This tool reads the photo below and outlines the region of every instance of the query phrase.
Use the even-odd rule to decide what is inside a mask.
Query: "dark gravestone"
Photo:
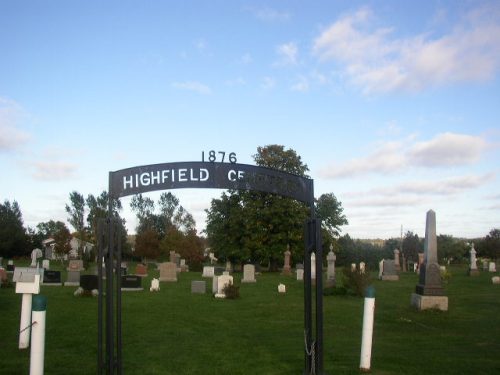
[[[143,290],[142,285],[142,278],[138,276],[134,275],[123,275],[121,279],[121,290],[124,291],[134,291]]]
[[[15,266],[10,264],[9,263],[6,267],[7,272],[14,272]]]
[[[80,287],[86,291],[98,290],[98,276],[96,275],[81,275],[80,278]]]
[[[62,285],[61,278],[61,272],[59,271],[49,270],[45,270],[44,273],[43,280],[43,284],[46,285]]]

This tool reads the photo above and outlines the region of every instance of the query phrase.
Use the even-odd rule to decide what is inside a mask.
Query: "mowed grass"
[[[243,374],[302,374],[304,359],[304,321],[303,284],[293,278],[270,273],[258,275],[256,284],[240,284],[241,274],[235,273],[235,283],[240,286],[241,299],[235,300],[216,300],[209,294],[190,294],[191,280],[202,280],[200,272],[182,273],[177,283],[161,283],[160,293],[149,293],[150,279],[159,272],[150,268],[148,279],[143,280],[144,292],[123,292],[123,369],[125,374]],[[376,305],[371,374],[500,374],[500,285],[491,285],[491,273],[483,272],[477,277],[467,277],[465,267],[451,267],[452,277],[446,289],[449,300],[449,312],[428,311],[418,312],[410,307],[410,297],[417,282],[417,275],[410,273],[402,274],[399,282],[373,280],[376,291]],[[45,374],[95,374],[97,370],[97,298],[73,297],[74,287],[42,287],[41,293],[48,297],[45,363]],[[364,298],[329,296],[324,298],[324,365],[326,374],[358,374]],[[1,288],[0,293],[0,374],[29,374],[29,350],[18,350],[18,339],[21,296],[16,294],[14,288]],[[283,282],[288,289],[285,295],[278,294],[276,286]],[[207,291],[211,291],[211,280],[207,280]]]

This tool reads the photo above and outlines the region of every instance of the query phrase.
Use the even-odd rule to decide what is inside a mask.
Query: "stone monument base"
[[[448,296],[426,296],[415,293],[412,293],[411,298],[411,306],[415,307],[418,310],[437,309],[443,311],[448,311]]]
[[[381,278],[382,281],[399,281],[399,275],[382,275]]]
[[[469,269],[468,274],[470,276],[476,276],[480,275],[480,273],[478,269]]]

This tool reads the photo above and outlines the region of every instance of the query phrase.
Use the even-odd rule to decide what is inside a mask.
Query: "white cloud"
[[[431,167],[440,166],[449,166],[470,164],[478,161],[482,153],[487,149],[488,145],[486,141],[480,137],[461,134],[447,133],[443,133],[428,141],[415,143],[408,155],[412,164]]]
[[[295,83],[291,86],[291,90],[293,91],[306,92],[309,90],[309,81],[306,77],[302,76],[300,76]]]
[[[291,17],[290,13],[285,11],[280,11],[267,7],[266,8],[254,9],[251,10],[254,15],[260,20],[268,22],[284,21],[288,21]]]
[[[237,77],[237,78],[229,80],[228,80],[224,83],[227,83],[225,84],[231,87],[238,86],[242,86],[246,85],[246,83],[245,79],[241,77]]]
[[[200,94],[204,95],[208,95],[212,93],[211,88],[206,85],[196,81],[188,81],[184,82],[172,82],[171,87],[178,89],[190,91]]]
[[[30,139],[30,134],[18,128],[19,119],[23,116],[23,111],[20,105],[14,101],[9,99],[0,97],[0,152],[14,150],[26,142]]]
[[[395,37],[393,28],[372,28],[372,12],[367,8],[362,8],[354,13],[343,16],[324,30],[314,41],[313,52],[322,62],[333,61],[342,67],[352,83],[367,94],[381,92],[402,91],[419,91],[429,87],[461,82],[474,82],[492,79],[500,67],[500,8],[497,2],[487,9],[483,8],[469,12],[446,34],[436,36],[430,32],[406,38]]]
[[[298,55],[298,48],[296,44],[291,42],[277,46],[276,51],[279,57],[278,65],[295,65],[299,62],[297,61]]]
[[[350,160],[341,166],[331,165],[318,171],[321,178],[345,178],[369,173],[388,174],[398,173],[405,168],[418,167],[432,168],[467,165],[478,161],[489,145],[482,137],[453,133],[437,134],[432,140],[410,144],[414,139],[381,143],[376,150],[367,156]]]
[[[276,81],[274,78],[270,77],[264,77],[262,81],[261,87],[265,90],[269,90],[273,89],[276,85]]]
[[[34,179],[45,181],[59,181],[74,177],[77,169],[76,165],[71,163],[55,161],[55,162],[40,161],[32,162],[32,167],[35,169],[33,175]]]

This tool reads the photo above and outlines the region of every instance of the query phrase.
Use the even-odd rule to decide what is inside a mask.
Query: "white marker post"
[[[47,303],[47,297],[40,295],[33,296],[32,323],[32,330],[30,360],[30,375],[43,375],[44,371],[44,360],[45,338],[46,307]]]
[[[29,347],[30,341],[31,323],[32,301],[32,294],[38,294],[40,290],[40,275],[36,269],[26,269],[16,268],[13,279],[16,283],[16,293],[22,294],[22,301],[19,340],[19,349],[25,349]]]
[[[370,371],[371,363],[371,351],[372,347],[373,327],[374,322],[375,300],[375,290],[373,286],[367,287],[365,292],[364,309],[363,321],[362,336],[362,340],[360,364],[360,370],[364,372]]]

